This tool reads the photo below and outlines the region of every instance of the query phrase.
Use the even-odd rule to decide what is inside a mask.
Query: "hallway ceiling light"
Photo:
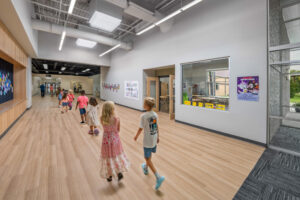
[[[48,71],[45,72],[48,73]]]
[[[184,11],[188,9],[202,1],[203,0],[194,0],[194,1],[184,6],[178,10],[165,17],[157,22],[144,29],[136,34],[136,35],[140,35],[155,27],[156,26],[157,26],[166,21],[170,19]]]
[[[47,64],[43,64],[44,69],[48,69],[48,65]]]
[[[82,72],[85,72],[83,73],[90,71],[89,67],[88,69],[83,70]]]
[[[101,57],[114,50],[121,46],[121,44],[117,44],[119,45],[116,45],[110,49],[103,53],[99,55]]]
[[[120,24],[121,23],[121,19],[117,18],[114,17],[98,11],[95,11],[92,16],[89,22],[91,26],[97,28],[111,32],[117,28]]]
[[[63,31],[60,43],[59,47],[59,51],[63,50],[62,49],[62,48],[64,41],[66,33],[66,31]]]
[[[59,74],[62,74],[62,72],[59,72]]]
[[[72,14],[76,1],[77,0],[71,0],[70,5],[68,10],[68,14]]]
[[[92,48],[96,46],[97,42],[83,39],[79,38],[76,40],[76,45],[79,46],[88,48]]]
[[[62,66],[61,71],[64,71],[66,68],[67,67],[63,67]]]
[[[137,33],[137,35],[140,35],[149,30],[155,27],[154,23],[153,25],[150,26]]]

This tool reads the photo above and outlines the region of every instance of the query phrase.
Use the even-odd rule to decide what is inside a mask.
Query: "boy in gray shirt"
[[[144,137],[143,141],[144,151],[144,156],[146,161],[147,162],[142,164],[142,168],[145,175],[149,174],[148,173],[148,167],[150,167],[151,171],[155,174],[156,178],[156,181],[155,190],[158,190],[162,183],[165,179],[165,177],[159,175],[151,160],[151,157],[152,153],[156,153],[156,148],[159,141],[158,119],[158,117],[156,113],[152,110],[155,104],[155,100],[154,99],[150,97],[146,97],[144,100],[144,108],[146,111],[145,113],[141,115],[140,126],[134,139],[136,141],[144,128]]]

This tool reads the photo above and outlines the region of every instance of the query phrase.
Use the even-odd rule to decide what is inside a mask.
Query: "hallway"
[[[6,135],[0,142],[0,183],[0,199],[10,200],[29,199],[43,200],[48,199],[73,199],[137,199],[232,199],[235,194],[256,163],[265,148],[245,142],[205,131],[170,121],[167,114],[159,114],[161,139],[158,147],[158,151],[153,160],[161,174],[166,175],[166,180],[160,191],[156,192],[152,189],[155,181],[154,175],[144,176],[140,166],[143,161],[142,138],[136,143],[133,138],[138,127],[140,112],[123,107],[117,105],[117,112],[121,120],[121,137],[125,151],[131,163],[129,172],[125,174],[125,178],[119,184],[115,181],[109,183],[99,178],[99,154],[102,135],[96,136],[87,135],[88,125],[81,125],[78,111],[72,111],[65,114],[60,114],[56,98],[46,97],[42,99],[36,95],[33,99],[33,105]]]

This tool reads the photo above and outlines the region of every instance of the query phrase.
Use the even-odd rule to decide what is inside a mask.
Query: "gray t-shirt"
[[[152,148],[156,146],[157,144],[157,139],[158,127],[157,122],[158,124],[158,118],[157,114],[153,111],[149,111],[141,115],[140,124],[140,128],[143,128],[144,130],[144,136],[143,143],[144,147],[148,148]]]

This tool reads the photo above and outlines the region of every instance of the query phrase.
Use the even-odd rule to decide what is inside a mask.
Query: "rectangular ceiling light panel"
[[[95,11],[92,16],[89,22],[91,26],[97,28],[107,31],[111,32],[117,28],[120,24],[121,23],[121,19],[117,18],[114,17],[98,11]]]
[[[76,45],[79,46],[88,48],[92,48],[96,46],[97,42],[83,39],[79,38],[76,40]]]

